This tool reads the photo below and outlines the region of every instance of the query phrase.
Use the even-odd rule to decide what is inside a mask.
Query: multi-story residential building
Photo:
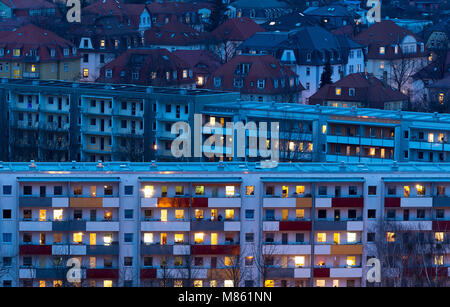
[[[188,88],[193,88],[195,81],[193,77],[193,71],[190,65],[166,49],[151,49],[141,48],[139,49],[129,49],[112,61],[101,68],[99,78],[95,81],[105,83],[128,84]]]
[[[75,81],[79,79],[79,73],[80,57],[74,44],[62,38],[50,31],[42,29],[32,24],[28,24],[17,29],[1,37],[0,42],[2,46],[0,49],[0,77],[5,78],[45,80],[54,80]]]
[[[258,163],[247,162],[229,163],[128,163],[31,163],[2,163],[0,173],[1,190],[0,235],[2,252],[0,286],[53,287],[73,285],[66,279],[67,263],[80,265],[80,279],[75,285],[86,287],[137,286],[186,286],[347,287],[372,286],[366,278],[369,258],[376,257],[382,262],[382,285],[424,286],[449,285],[450,202],[447,164],[377,163],[308,164],[282,163],[269,170]],[[423,252],[426,244],[429,258],[421,258],[416,255]]]
[[[364,62],[363,47],[347,37],[343,35],[334,35],[323,28],[318,26],[305,26],[290,32],[271,32],[257,33],[238,47],[238,52],[254,54],[257,53],[270,54],[281,61],[284,64],[289,65],[298,76],[306,90],[302,91],[302,102],[306,104],[310,96],[316,92],[320,85],[321,76],[327,62],[331,65],[333,83],[349,73],[363,72],[365,68]]]
[[[416,35],[412,32],[399,26],[390,20],[383,20],[372,25],[366,30],[355,36],[354,40],[365,47],[365,52],[367,72],[386,82],[396,89],[410,96],[411,100],[423,99],[422,92],[415,94],[412,90],[413,75],[428,64],[431,59],[430,52],[426,49],[423,41]]]
[[[409,161],[424,162],[450,162],[450,148],[448,144],[450,120],[448,114],[426,113],[387,110],[304,105],[289,103],[242,101],[239,93],[207,90],[149,87],[143,86],[76,83],[57,81],[42,81],[3,79],[0,83],[0,107],[4,110],[0,122],[0,129],[7,132],[0,135],[1,142],[10,145],[0,148],[0,160],[79,161],[149,161],[153,160],[168,161],[176,160],[171,151],[172,141],[180,135],[171,133],[173,124],[180,121],[188,123],[192,132],[195,128],[195,113],[203,126],[210,123],[226,127],[227,123],[245,123],[254,122],[257,126],[261,123],[279,123],[280,159],[284,161],[326,162],[405,162]],[[210,161],[206,156],[196,157],[192,156],[183,158],[190,161]],[[223,137],[237,135],[238,131],[235,125],[233,134],[228,130],[222,130]],[[202,140],[213,133],[203,128]],[[247,160],[259,160],[258,156],[252,157],[247,154]],[[236,156],[231,158],[238,161],[243,159]],[[204,152],[208,151],[208,146],[204,145]],[[194,143],[194,133],[190,133]]]
[[[409,97],[401,92],[397,91],[374,76],[363,73],[356,73],[348,75],[334,83],[325,85],[309,98],[309,104],[313,105],[317,104],[338,107],[342,107],[373,108],[391,110],[405,110],[409,109]]]
[[[278,60],[270,55],[263,55],[238,55],[234,57],[215,71],[207,82],[206,87],[214,90],[235,91],[240,91],[242,100],[250,101],[271,102],[271,101],[297,103],[301,102],[302,97],[301,93],[304,88],[296,75],[289,67],[284,65]]]

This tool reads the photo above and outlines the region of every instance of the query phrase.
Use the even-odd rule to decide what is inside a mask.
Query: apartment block
[[[358,287],[372,285],[367,281],[368,259],[375,257],[383,262],[391,258],[395,264],[383,266],[382,276],[385,283],[401,281],[401,285],[426,285],[427,281],[447,286],[449,281],[450,189],[449,164],[385,163],[281,163],[271,170],[253,162],[173,163],[169,162],[137,163],[124,162],[66,163],[2,163],[0,167],[0,211],[1,266],[0,286],[49,287],[81,286],[86,287],[147,286],[153,287],[168,286],[224,287],[233,286],[298,287]],[[74,265],[80,269],[79,280],[74,285],[67,280],[67,271]],[[436,247],[428,258],[418,259],[416,248],[424,248]],[[402,247],[401,252],[387,253],[394,248]]]
[[[238,93],[207,90],[196,90],[128,85],[93,84],[57,81],[3,79],[0,83],[0,108],[6,111],[1,113],[0,127],[4,132],[0,137],[5,146],[0,151],[0,160],[64,162],[71,161],[124,161],[149,162],[153,160],[164,161],[177,161],[171,150],[172,141],[179,135],[172,133],[172,125],[179,121],[188,123],[191,130],[191,140],[194,145],[194,115],[199,114],[202,126],[202,157],[194,157],[193,145],[191,156],[183,159],[194,162],[226,160],[241,161],[258,161],[262,155],[249,152],[250,136],[265,138],[269,149],[271,135],[252,131],[267,123],[267,129],[271,130],[271,123],[279,123],[279,157],[281,162],[360,162],[364,163],[421,162],[450,162],[450,146],[448,142],[450,130],[450,117],[446,114],[355,108],[337,108],[326,106],[287,103],[240,101]],[[230,156],[231,147],[204,143],[212,135],[228,140],[235,146],[234,156]],[[238,144],[239,133],[245,133],[245,158],[238,157],[236,149]],[[244,125],[241,130],[226,127],[227,123],[234,124],[239,122]],[[205,153],[213,153],[215,157],[208,157]],[[208,124],[215,127],[204,127]]]

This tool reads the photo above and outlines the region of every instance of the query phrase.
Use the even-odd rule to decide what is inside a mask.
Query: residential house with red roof
[[[301,100],[301,91],[304,89],[297,75],[288,67],[281,64],[279,60],[270,55],[237,55],[214,72],[207,82],[206,87],[210,89],[217,90],[240,92],[242,100],[265,102],[286,102],[299,103]]]
[[[212,43],[211,49],[221,57],[224,62],[226,62],[235,55],[237,47],[243,42],[258,32],[265,32],[265,29],[249,18],[245,17],[240,18],[233,18],[228,20],[210,33],[209,39]]]
[[[32,24],[28,24],[14,31],[1,33],[0,38],[0,78],[12,78],[19,79],[23,78],[32,79],[36,79],[76,81],[79,77],[80,57],[74,44],[50,31],[42,29]]]
[[[183,60],[172,53],[165,49],[143,49],[132,49],[128,50],[112,61],[101,68],[99,78],[95,81],[104,83],[123,84],[131,84],[155,86],[168,87],[195,88],[195,83],[191,66]]]
[[[0,17],[5,18],[19,17],[34,16],[54,16],[59,15],[59,11],[56,5],[50,1],[42,0],[0,0]]]
[[[429,63],[430,52],[426,48],[423,40],[409,30],[402,28],[390,20],[384,20],[370,26],[370,27],[356,36],[354,40],[365,47],[365,56],[367,72],[387,82],[393,87],[410,96],[411,100],[422,99],[422,95],[416,95],[413,90],[412,83],[412,76]]]
[[[191,66],[193,71],[193,76],[196,84],[196,88],[204,88],[211,75],[221,66],[221,62],[219,57],[211,51],[205,50],[177,50],[172,53],[183,60]]]
[[[337,107],[346,107],[369,108],[392,110],[406,110],[408,107],[409,97],[406,95],[392,88],[376,77],[362,73],[354,73],[346,76],[333,84],[326,84],[313,95],[309,99],[309,104],[314,105],[318,105]]]
[[[179,21],[174,16],[169,23],[159,26],[154,26],[148,30],[145,30],[143,40],[145,46],[151,48],[164,48],[172,51],[181,49],[184,50],[198,50],[204,48],[205,38],[204,34],[185,24]]]

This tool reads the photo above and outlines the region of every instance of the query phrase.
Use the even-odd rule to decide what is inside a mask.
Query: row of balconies
[[[263,221],[263,231],[275,231],[273,232],[282,231],[312,231],[312,221]],[[363,231],[363,221],[326,221],[316,220],[314,223],[315,230],[333,230],[356,231]]]
[[[19,269],[19,279],[56,279],[58,280],[65,279],[67,272],[67,268],[42,268],[24,267]],[[119,268],[81,268],[81,279],[119,279]]]
[[[141,207],[145,207],[149,208],[156,207],[173,207],[186,208],[190,207],[203,208],[236,208],[241,207],[241,198],[237,195],[233,197],[216,197],[212,198],[204,197],[187,197],[185,195],[178,197],[141,198]]]
[[[19,207],[47,207],[64,208],[68,207],[79,208],[99,208],[103,207],[108,208],[118,208],[120,205],[120,201],[118,197],[109,196],[105,197],[86,197],[82,196],[60,197],[48,197],[26,196],[20,196],[19,199]]]
[[[314,250],[314,255],[358,255],[362,254],[362,246],[361,242],[350,243],[346,244],[334,244],[330,242],[328,243],[315,243]],[[270,244],[266,242],[263,244],[262,253],[265,255],[307,255],[311,254],[312,250],[312,245],[308,244]]]
[[[364,207],[364,198],[360,196],[336,197],[318,196],[315,200],[315,208],[360,208]],[[284,198],[265,195],[265,197],[263,200],[263,207],[268,208],[275,208],[279,207],[286,208],[312,208],[312,198],[308,197],[288,197]]]
[[[21,243],[19,247],[19,254],[22,255],[119,255],[119,244],[103,245],[85,245],[81,244],[73,245],[66,244],[44,245],[37,245],[33,244]]]
[[[92,221],[75,220],[71,221],[51,221],[47,222],[35,221],[19,221],[19,231],[38,231],[42,232],[61,231],[86,231],[90,232],[99,231],[119,231],[119,222],[111,221]]]
[[[385,197],[385,202],[384,207],[398,207],[415,208],[413,207],[420,208],[443,207],[450,207],[450,197],[446,196],[435,196],[427,195],[429,196],[407,197],[401,197],[391,196]]]

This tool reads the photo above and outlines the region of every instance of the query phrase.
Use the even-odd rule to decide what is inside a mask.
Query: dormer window
[[[338,96],[342,95],[341,94],[341,88],[339,87],[338,86],[335,90],[335,94]]]
[[[307,53],[307,54],[306,58],[308,62],[311,61],[311,53]]]
[[[114,40],[114,45],[116,49],[119,48],[119,40]]]
[[[258,79],[257,84],[257,88],[262,89],[264,89],[265,85],[265,80],[263,79]]]
[[[107,76],[105,77],[109,79],[112,78],[112,69],[107,69],[106,72],[105,76]]]
[[[20,49],[13,49],[13,56],[15,57],[19,57],[21,53],[20,54]]]
[[[379,49],[379,53],[380,55],[384,55],[385,53],[385,47],[380,47]]]
[[[50,55],[51,57],[55,57],[56,51],[55,49],[51,49],[50,51]]]
[[[349,96],[355,96],[355,89],[354,88],[350,88],[349,91]]]
[[[4,56],[4,50],[2,47],[0,50],[0,56]]]
[[[105,44],[106,44],[105,40],[101,39],[103,40],[100,40],[100,48],[103,49],[105,48]]]
[[[69,48],[64,48],[63,51],[64,56],[69,56]]]
[[[397,46],[396,44],[394,47],[394,53],[397,54],[398,54],[399,48],[398,44]]]

